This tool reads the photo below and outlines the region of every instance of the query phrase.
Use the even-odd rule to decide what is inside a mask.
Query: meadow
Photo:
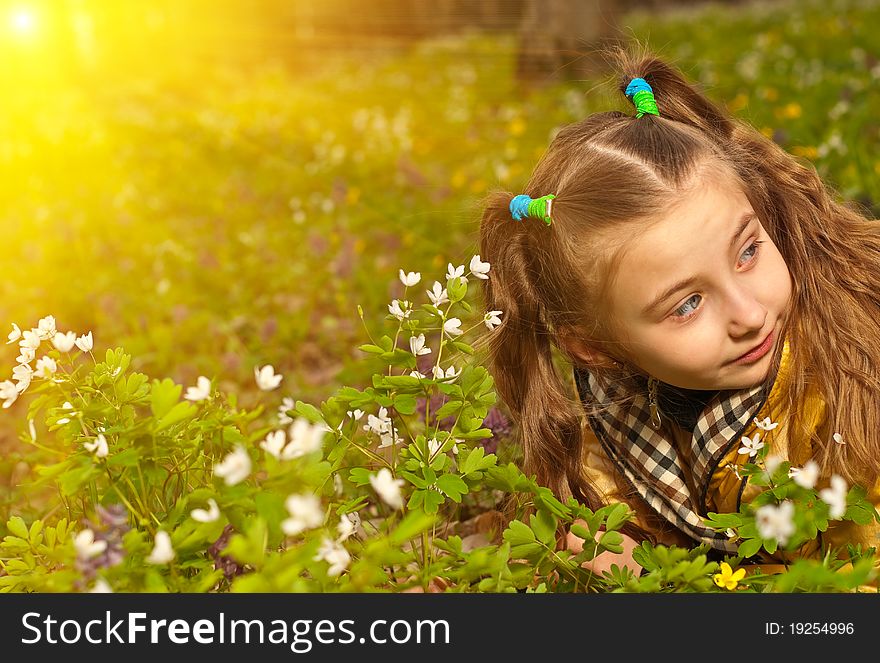
[[[474,277],[480,199],[495,187],[517,194],[556,129],[598,110],[632,110],[606,80],[559,82],[523,90],[513,76],[516,42],[512,35],[472,34],[433,40],[369,59],[337,57],[307,74],[274,62],[245,68],[215,67],[182,77],[141,76],[86,86],[57,81],[19,82],[0,103],[0,220],[4,240],[0,249],[0,325],[28,330],[50,315],[59,332],[94,335],[91,351],[55,355],[81,400],[54,393],[47,369],[45,387],[32,386],[0,412],[0,538],[11,537],[0,560],[26,560],[4,573],[28,573],[28,582],[0,587],[45,591],[81,589],[83,548],[59,548],[97,507],[124,502],[134,512],[123,553],[135,561],[154,551],[156,532],[170,530],[181,566],[135,573],[123,563],[101,578],[133,590],[209,591],[233,587],[241,592],[268,588],[282,567],[298,578],[314,555],[363,563],[348,588],[428,586],[440,563],[426,551],[427,537],[459,561],[469,552],[443,538],[441,524],[477,517],[501,492],[525,492],[550,516],[504,538],[525,559],[558,522],[585,514],[569,504],[561,506],[506,464],[519,459],[515,432],[469,345],[449,347],[471,390],[440,389],[458,407],[437,411],[422,382],[379,382],[375,376],[422,367],[415,352],[406,357],[385,344],[404,321],[389,308],[396,299],[424,304],[435,280],[452,295],[463,328],[489,335]],[[810,0],[626,16],[629,32],[681,66],[708,94],[816,169],[845,198],[859,202],[875,217],[880,211],[880,105],[879,2]],[[407,477],[408,516],[362,532],[361,548],[344,553],[325,548],[317,535],[280,553],[287,537],[318,526],[283,527],[285,497],[308,486],[329,488],[342,475],[327,527],[367,507],[371,473],[353,471],[352,453],[363,463],[440,462],[435,474]],[[398,458],[341,437],[316,456],[312,447],[288,457],[266,436],[297,419],[332,431],[356,410],[379,416],[372,433],[388,434],[378,410],[384,399],[404,414],[450,415],[469,424],[446,437],[413,430],[413,451]],[[465,591],[525,588],[529,573],[558,574],[561,562],[536,558],[505,579],[482,584],[493,561],[467,561],[448,574]],[[211,471],[242,443],[266,462],[261,487],[211,480]],[[235,530],[236,573],[224,575],[207,546]],[[420,563],[387,575],[377,574],[409,539]],[[94,448],[99,431],[111,438],[118,461],[102,475]],[[219,501],[225,517],[186,526],[187,509]],[[341,579],[324,569],[307,584],[281,585],[281,589],[331,591]],[[16,365],[17,338],[0,347],[1,383]],[[211,398],[178,401],[202,376],[210,380]],[[360,518],[396,518],[394,490],[383,483],[392,500]],[[269,364],[282,381],[266,389],[254,371]],[[425,345],[436,348],[445,336],[442,326],[425,326]],[[456,300],[454,270],[463,265],[471,286]],[[65,409],[108,422],[102,432],[61,411]],[[613,508],[595,520],[613,530],[622,518]],[[33,552],[47,543],[40,530],[54,530],[51,552]],[[568,590],[596,582],[572,573]],[[319,413],[322,403],[343,388],[344,397]],[[717,569],[704,562],[696,567],[704,581]],[[602,587],[625,587],[634,579],[618,578]],[[411,288],[400,275],[421,274]]]

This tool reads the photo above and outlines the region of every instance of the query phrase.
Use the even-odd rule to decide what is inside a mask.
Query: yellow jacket
[[[800,468],[813,454],[808,440],[788,440],[787,420],[782,402],[782,390],[789,372],[790,350],[787,340],[783,346],[779,370],[768,393],[761,388],[740,392],[722,392],[707,404],[692,435],[676,426],[668,427],[672,432],[656,432],[646,424],[648,419],[646,398],[637,399],[628,410],[611,408],[608,414],[589,416],[585,434],[586,449],[585,473],[609,502],[625,502],[634,510],[636,523],[656,536],[660,543],[692,546],[705,541],[723,553],[735,553],[737,545],[722,534],[702,530],[698,524],[709,512],[737,513],[741,502],[748,503],[762,489],[739,477],[738,469],[750,460],[748,454],[739,454],[741,437],[759,434],[774,454]],[[851,521],[831,521],[828,530],[787,557],[817,557],[824,547],[846,547],[847,543],[880,547],[880,527],[876,522],[863,527]],[[824,400],[813,392],[806,403],[809,424],[819,437],[830,441],[832,437]],[[603,389],[589,373],[575,368],[575,384],[584,402],[606,403],[611,387]],[[754,561],[771,564],[781,562],[780,552],[771,557],[762,551]],[[761,430],[754,422],[766,419],[779,424],[773,431]],[[875,507],[880,507],[880,487],[878,483],[868,494]],[[817,489],[828,485],[828,477],[821,477]]]

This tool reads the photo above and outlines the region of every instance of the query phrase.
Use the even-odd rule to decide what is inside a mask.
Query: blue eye
[[[697,294],[693,294],[689,299],[685,301],[683,305],[674,311],[674,317],[686,318],[693,314],[696,309],[696,306],[690,306],[690,302],[692,302],[696,297],[702,300],[702,296]],[[684,310],[689,308],[691,309],[689,312]]]
[[[695,312],[699,306],[699,303],[695,304],[690,304],[696,299],[702,300],[702,296],[698,294],[694,294],[677,309],[673,312],[672,317],[681,320],[689,319]],[[754,261],[759,250],[759,245],[765,240],[755,240],[740,256],[750,255],[745,262],[750,262]]]
[[[757,254],[759,249],[758,245],[764,242],[761,240],[756,240],[745,250],[741,256],[751,252],[751,255],[747,262],[753,258]]]

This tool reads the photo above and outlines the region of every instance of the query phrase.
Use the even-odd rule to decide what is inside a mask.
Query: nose
[[[735,338],[743,337],[760,332],[765,326],[768,312],[766,308],[753,293],[747,288],[734,285],[731,289],[728,296],[729,316],[729,325],[730,335]]]

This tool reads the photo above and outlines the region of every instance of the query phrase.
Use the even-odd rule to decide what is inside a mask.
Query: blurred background
[[[0,326],[30,329],[45,315],[54,315],[59,330],[94,334],[96,356],[117,345],[133,355],[134,369],[191,386],[203,374],[248,405],[256,395],[252,367],[269,363],[285,377],[277,394],[318,404],[342,385],[365,387],[376,367],[356,346],[369,341],[356,306],[374,337],[390,332],[387,304],[404,293],[397,270],[421,272],[422,282],[408,294],[419,306],[435,279],[444,283],[447,263],[467,265],[477,248],[480,197],[496,186],[518,193],[557,128],[598,110],[632,110],[611,85],[595,50],[610,41],[640,40],[681,67],[712,97],[817,169],[842,194],[878,213],[880,77],[880,2],[869,0],[722,2],[523,0],[371,0],[21,0],[0,2]],[[17,439],[26,424],[27,394],[0,415],[0,486],[14,484]],[[0,344],[0,381],[10,378],[19,346]]]

